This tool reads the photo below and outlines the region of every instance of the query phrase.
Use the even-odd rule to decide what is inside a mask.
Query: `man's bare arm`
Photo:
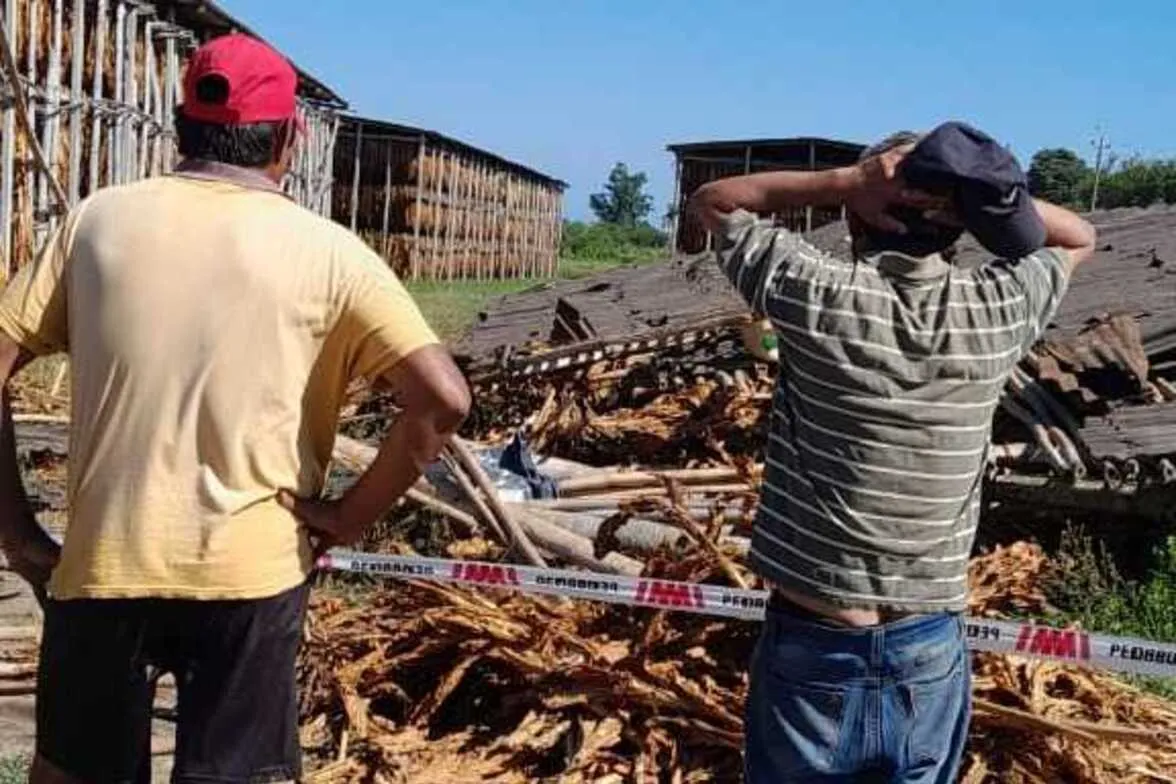
[[[0,334],[0,541],[11,568],[32,585],[39,599],[43,600],[45,586],[60,554],[60,548],[37,522],[26,492],[19,468],[11,402],[8,386],[10,380],[34,357],[6,335]]]
[[[1045,246],[1066,250],[1069,259],[1068,271],[1071,275],[1076,267],[1091,257],[1095,249],[1096,231],[1090,223],[1072,211],[1036,198],[1034,204],[1045,225],[1046,231]]]
[[[361,539],[370,526],[379,520],[419,478],[428,464],[435,460],[464,420],[470,406],[470,392],[463,376],[443,347],[435,345],[417,349],[381,378],[379,386],[390,391],[399,409],[374,461],[340,500],[325,503],[299,499],[288,493],[279,495],[281,502],[313,530],[325,536],[328,544],[350,544]]]

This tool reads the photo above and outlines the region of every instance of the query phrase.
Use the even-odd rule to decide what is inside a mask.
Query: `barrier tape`
[[[765,618],[769,595],[767,591],[745,590],[711,585],[528,566],[407,556],[392,556],[334,550],[323,556],[318,565],[325,569],[414,580],[498,588],[639,607],[676,611],[760,622]],[[1062,629],[1031,623],[1008,622],[969,617],[965,619],[967,644],[971,650],[1025,656],[1142,675],[1176,676],[1176,645],[1090,633],[1079,629]]]

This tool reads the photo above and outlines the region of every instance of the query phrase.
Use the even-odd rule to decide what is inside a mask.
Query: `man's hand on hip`
[[[8,563],[8,568],[30,584],[40,601],[44,597],[47,584],[60,559],[61,546],[37,525],[21,527],[21,533],[9,535],[0,543]]]
[[[349,524],[344,521],[340,501],[336,500],[311,500],[300,498],[288,491],[283,490],[278,493],[277,500],[280,505],[295,516],[308,530],[312,539],[315,560],[333,547],[354,544],[363,537],[368,525]]]

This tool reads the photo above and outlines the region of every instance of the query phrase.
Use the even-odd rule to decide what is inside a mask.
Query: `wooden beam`
[[[82,126],[85,116],[81,105],[83,97],[83,82],[85,58],[85,16],[86,4],[85,0],[74,0],[72,7],[71,81],[69,99],[70,109],[70,135],[68,193],[70,204],[75,204],[80,200],[82,156]]]
[[[381,256],[390,263],[388,242],[389,235],[390,212],[392,196],[392,146],[388,143],[384,143],[385,161],[384,200],[383,208],[381,238]]]
[[[351,211],[350,228],[352,232],[357,232],[358,216],[359,194],[361,174],[361,156],[363,141],[363,125],[357,123],[357,130],[355,136],[355,149],[353,161],[351,204]]]
[[[424,185],[423,178],[420,173],[425,162],[426,150],[426,137],[422,134],[418,139],[418,150],[416,159],[418,173],[415,196],[415,218],[413,222],[413,239],[410,251],[410,278],[416,280],[420,278],[420,218]]]
[[[105,59],[109,20],[108,0],[98,0],[96,15],[96,29],[94,34],[96,57],[91,95],[93,103],[91,110],[91,127],[88,194],[100,188],[101,180],[100,166],[104,123],[98,107],[103,97]]]
[[[7,105],[3,112],[2,138],[0,136],[0,251],[4,259],[6,277],[10,277],[15,271],[17,263],[12,234],[13,230],[13,218],[15,210],[15,152],[16,115],[13,105]],[[16,41],[19,30],[19,3],[15,0],[5,0],[4,34],[9,42]],[[18,83],[12,83],[9,74],[4,79],[14,93],[21,89]],[[13,58],[12,72],[16,73],[15,52]]]

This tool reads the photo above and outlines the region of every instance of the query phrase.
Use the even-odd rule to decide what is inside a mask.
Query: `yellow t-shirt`
[[[13,279],[0,299],[0,329],[36,355],[69,351],[73,379],[68,525],[61,563],[52,577],[49,593],[58,598],[172,597],[206,599],[246,599],[274,596],[302,582],[313,565],[305,531],[274,499],[282,487],[312,498],[322,489],[345,389],[357,377],[378,377],[411,352],[438,340],[405,290],[384,262],[352,233],[277,194],[226,182],[168,176],[101,191],[73,209],[40,256]]]

